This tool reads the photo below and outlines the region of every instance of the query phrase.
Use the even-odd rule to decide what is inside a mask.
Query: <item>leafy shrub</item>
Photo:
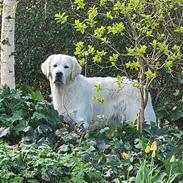
[[[52,108],[50,104],[44,100],[40,92],[36,91],[29,93],[18,90],[12,90],[6,89],[0,91],[0,137],[1,141],[0,146],[0,179],[2,183],[11,182],[70,182],[74,183],[89,182],[120,182],[124,181],[140,183],[153,182],[165,182],[170,183],[171,181],[177,183],[183,179],[183,167],[181,161],[181,151],[183,132],[169,126],[158,127],[154,124],[146,125],[143,134],[139,134],[133,123],[116,126],[105,124],[104,128],[86,131],[79,127],[73,132],[68,132],[68,127]],[[146,151],[148,147],[152,146],[152,142],[157,142],[157,147],[154,153]],[[140,182],[137,180],[144,180],[144,182]]]
[[[158,128],[152,124],[145,127],[146,132],[141,136],[137,131],[134,125],[127,124],[122,127],[107,127],[87,136],[83,146],[83,151],[81,156],[84,161],[92,161],[92,165],[93,164],[104,173],[106,179],[110,182],[117,181],[128,180],[130,176],[130,180],[137,180],[136,176],[140,167],[141,162],[145,159],[147,159],[146,166],[149,167],[151,163],[151,155],[145,153],[146,147],[153,141],[158,142],[158,148],[156,152],[155,167],[158,167],[153,174],[156,178],[162,174],[166,174],[163,180],[167,180],[169,173],[167,166],[171,165],[165,163],[170,162],[171,157],[176,154],[176,157],[180,157],[181,150],[178,146],[180,145],[183,133],[169,128]],[[182,175],[181,164],[181,160],[176,159],[176,162],[174,162],[174,168],[172,174],[179,173]]]
[[[3,182],[7,182],[7,181],[16,183],[17,182],[73,182],[77,183],[86,182],[85,179],[92,181],[93,180],[101,180],[101,173],[90,165],[90,163],[82,163],[80,159],[71,154],[59,155],[61,154],[56,153],[49,147],[44,145],[37,148],[32,147],[28,148],[24,146],[19,146],[9,147],[5,144],[0,144],[0,153],[1,157],[0,164],[0,180]]]
[[[75,0],[73,5],[72,3],[73,13],[71,15],[65,11],[55,15],[55,20],[60,24],[71,25],[74,31],[81,35],[80,40],[78,35],[76,38],[75,55],[76,55],[80,64],[84,66],[85,72],[89,75],[100,76],[104,76],[108,75],[113,76],[117,76],[126,75],[139,80],[139,84],[135,86],[141,87],[141,92],[145,87],[147,91],[152,83],[154,89],[152,93],[158,108],[158,116],[163,122],[166,120],[171,121],[177,121],[182,126],[181,122],[183,118],[182,101],[182,97],[181,93],[175,97],[173,93],[181,90],[182,86],[182,60],[183,56],[181,50],[182,45],[181,41],[182,29],[180,25],[181,19],[181,4],[179,0],[172,1],[166,0],[167,1],[157,0],[150,2],[145,0],[142,2],[136,0],[112,1],[103,0],[90,2],[91,1],[81,1]],[[157,80],[152,82],[155,78]]]
[[[0,136],[1,138],[5,138],[11,144],[15,144],[19,142],[19,141],[33,143],[41,144],[46,142],[51,145],[56,139],[54,134],[56,129],[63,126],[63,122],[62,118],[58,116],[56,111],[52,109],[51,105],[45,100],[43,100],[43,97],[39,91],[32,92],[32,94],[27,94],[20,90],[15,91],[15,90],[6,89],[4,90],[0,90]]]

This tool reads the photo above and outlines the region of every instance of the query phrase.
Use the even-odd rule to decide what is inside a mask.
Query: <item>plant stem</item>
[[[171,165],[168,178],[167,183],[169,183],[172,172],[172,165]]]
[[[152,176],[153,172],[154,162],[154,158],[155,157],[151,156],[151,162],[150,167],[149,180],[148,182],[151,183]]]

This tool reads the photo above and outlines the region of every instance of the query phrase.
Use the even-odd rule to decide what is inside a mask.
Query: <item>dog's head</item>
[[[52,55],[48,57],[46,61],[41,65],[41,69],[44,75],[53,82],[53,83],[62,85],[67,84],[70,80],[74,80],[76,76],[80,74],[81,72],[81,67],[77,61],[75,57],[72,57],[67,55],[59,54],[55,54],[57,55]]]

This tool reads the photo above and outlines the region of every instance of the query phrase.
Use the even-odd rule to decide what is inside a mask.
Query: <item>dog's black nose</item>
[[[57,72],[56,75],[57,78],[59,78],[63,76],[63,73],[61,72]]]

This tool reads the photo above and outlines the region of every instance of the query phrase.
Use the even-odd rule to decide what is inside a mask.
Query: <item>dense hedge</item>
[[[55,13],[61,11],[69,9],[69,2],[56,0],[57,1],[50,1],[52,0],[44,1],[38,0],[29,2],[23,0],[18,2],[17,6],[16,19],[16,30],[15,34],[16,44],[16,83],[26,83],[34,87],[39,88],[44,88],[44,90],[48,89],[48,84],[45,80],[44,76],[41,74],[40,65],[50,54],[57,53],[73,54],[74,42],[75,35],[72,30],[68,27],[63,28],[55,22],[54,17]]]

